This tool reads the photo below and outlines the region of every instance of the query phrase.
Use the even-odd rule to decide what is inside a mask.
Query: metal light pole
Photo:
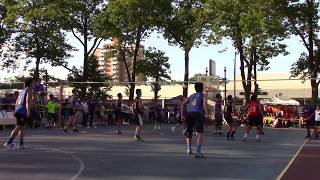
[[[226,105],[226,92],[227,94],[226,85],[227,81],[226,76],[226,67],[224,67],[224,105]]]
[[[234,90],[233,105],[233,110],[235,111],[236,96],[236,59],[237,53],[235,50],[234,64]]]

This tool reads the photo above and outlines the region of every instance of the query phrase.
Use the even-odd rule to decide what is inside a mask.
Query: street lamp
[[[223,105],[226,105],[226,92],[227,94],[226,85],[227,81],[226,76],[226,67],[224,67],[224,80],[223,78],[224,84],[224,100],[225,104]]]

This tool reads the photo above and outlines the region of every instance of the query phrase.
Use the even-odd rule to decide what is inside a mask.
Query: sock
[[[25,143],[23,141],[25,140],[22,138],[20,138],[20,145],[23,145]]]
[[[227,133],[227,138],[231,137],[230,136],[230,132]]]
[[[200,145],[197,145],[197,153],[201,153],[202,151],[202,144],[198,144]]]
[[[191,151],[191,144],[187,144],[187,150],[190,151]]]
[[[232,131],[231,135],[232,139],[234,137],[235,131]]]
[[[256,139],[260,139],[260,137],[258,133],[256,136]]]
[[[247,138],[248,134],[246,132],[244,135],[244,138]]]
[[[7,144],[12,144],[12,143],[14,139],[14,137],[10,136],[7,142]]]

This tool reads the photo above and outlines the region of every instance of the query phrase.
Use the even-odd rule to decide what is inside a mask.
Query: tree
[[[155,81],[151,84],[152,90],[154,93],[154,99],[157,100],[159,96],[158,97],[158,93],[161,89],[161,82],[166,82],[166,80],[170,80],[169,72],[170,66],[169,61],[168,63],[169,58],[165,56],[165,52],[155,49],[157,48],[149,48],[145,53],[145,60],[139,61],[137,64],[137,72],[143,74],[147,77],[155,79],[153,80]]]
[[[60,21],[63,25],[63,29],[71,33],[78,41],[82,45],[83,51],[83,70],[78,70],[74,69],[74,73],[78,74],[79,78],[78,80],[82,82],[87,82],[89,78],[89,66],[90,66],[89,62],[90,56],[93,56],[96,50],[99,46],[103,39],[96,34],[97,31],[93,28],[97,27],[95,23],[97,18],[101,13],[105,6],[105,0],[88,0],[84,1],[76,0],[61,0],[55,2],[58,6],[56,10],[57,14],[59,14]],[[86,94],[86,85],[82,85],[80,93],[84,97]],[[107,26],[103,28],[108,28]],[[106,39],[110,37],[105,37]],[[92,45],[89,43],[92,42]],[[81,74],[77,73],[81,72]]]
[[[55,18],[54,12],[56,7],[51,1],[36,1],[34,0],[30,1],[25,0],[16,2],[10,1],[5,1],[5,4],[8,11],[8,15],[6,19],[7,25],[15,31],[14,41],[15,52],[22,52],[25,56],[19,58],[26,60],[27,64],[31,63],[34,58],[35,60],[35,67],[34,78],[39,79],[39,67],[41,63],[49,63],[53,66],[66,66],[66,58],[70,57],[68,51],[72,50],[72,47],[66,43],[65,34],[61,29],[61,24]],[[13,61],[10,63],[18,63]]]
[[[102,29],[107,25],[112,25],[112,29],[111,33],[112,37],[116,38],[118,42],[117,47],[119,54],[118,58],[125,63],[128,77],[128,81],[130,82],[129,96],[129,100],[132,101],[134,97],[135,84],[136,78],[136,64],[138,60],[138,54],[140,47],[141,41],[147,37],[157,24],[158,20],[163,16],[170,6],[170,0],[164,0],[160,1],[156,0],[110,0],[104,13],[100,19],[100,26]],[[125,54],[132,52],[133,59],[132,62],[132,70],[129,69],[128,61]],[[106,31],[107,36],[110,34]]]
[[[302,75],[302,77],[309,77],[311,85],[312,93],[312,100],[313,104],[317,104],[318,100],[318,89],[320,81],[317,80],[320,69],[319,67],[320,63],[320,43],[319,32],[320,28],[319,23],[320,18],[319,13],[319,3],[314,0],[305,0],[300,3],[291,3],[287,1],[282,1],[283,12],[286,18],[285,22],[289,24],[289,29],[292,34],[299,37],[305,48],[307,53],[303,52],[298,60],[292,65],[291,72],[293,76],[298,76]]]
[[[165,19],[164,17],[160,27],[162,31],[165,38],[168,39],[169,44],[174,45],[178,45],[184,52],[185,69],[184,80],[183,96],[187,98],[188,92],[188,84],[187,82],[189,78],[189,53],[193,47],[198,47],[201,43],[201,41],[205,34],[207,21],[206,13],[204,9],[205,5],[205,0],[189,0],[185,1],[177,0],[172,0],[170,12]]]
[[[5,21],[6,16],[7,18],[7,10],[5,6],[3,4],[1,0],[0,5],[0,43],[1,51],[4,44],[7,40],[10,37],[11,33],[10,29],[6,26]]]
[[[110,80],[102,71],[98,69],[98,62],[95,56],[90,56],[88,63],[88,82],[92,82],[85,85],[82,83],[82,77],[71,74],[68,77],[68,81],[71,82],[74,89],[79,96],[83,99],[94,97],[98,99],[104,99],[109,97],[110,96],[106,93],[110,90],[111,87],[107,82],[109,80]],[[86,88],[84,92],[86,93],[84,94],[82,93],[83,86],[87,87]],[[78,73],[84,73],[80,71],[79,71]]]
[[[210,16],[211,34],[208,40],[211,43],[217,43],[221,38],[226,37],[232,41],[240,56],[240,68],[242,80],[242,84],[245,92],[245,96],[246,100],[249,100],[252,88],[252,79],[254,82],[254,93],[258,93],[259,87],[257,83],[257,71],[260,71],[268,69],[269,59],[277,56],[280,54],[286,55],[286,45],[281,43],[287,36],[285,26],[282,24],[283,20],[278,1],[274,0],[267,1],[261,0],[252,1],[248,0],[209,0],[208,5],[208,9]]]

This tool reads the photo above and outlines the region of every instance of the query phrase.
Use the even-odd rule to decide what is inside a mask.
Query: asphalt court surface
[[[65,133],[61,130],[28,130],[25,142],[29,148],[24,150],[12,150],[0,149],[0,180],[7,180],[21,179],[26,180],[72,180],[103,179],[122,180],[126,179],[133,180],[161,180],[168,179],[172,180],[241,179],[275,179],[289,162],[304,141],[305,132],[301,129],[266,129],[262,142],[255,142],[255,129],[250,135],[246,142],[240,141],[244,131],[241,127],[237,133],[235,141],[226,141],[224,137],[215,136],[212,129],[205,133],[205,141],[203,150],[208,158],[195,160],[193,156],[186,155],[186,145],[180,129],[173,134],[169,125],[163,126],[161,131],[154,131],[151,125],[143,128],[144,142],[136,143],[132,141],[134,126],[124,126],[123,135],[114,135],[115,127],[101,127],[97,129],[82,128],[80,133]],[[0,143],[4,143],[10,132],[6,131],[0,131]]]

